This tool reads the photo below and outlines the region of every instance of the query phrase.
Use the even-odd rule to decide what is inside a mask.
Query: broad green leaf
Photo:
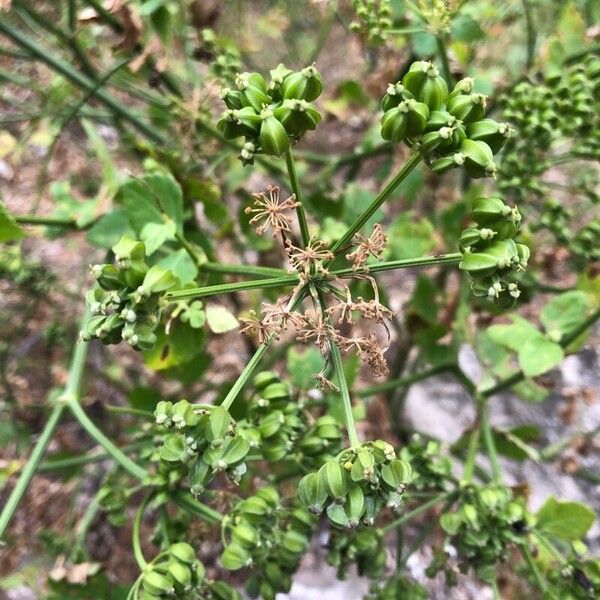
[[[514,323],[508,324],[492,325],[487,330],[487,334],[492,341],[515,351],[519,351],[527,341],[532,339],[537,340],[543,336],[535,326],[521,317],[515,315],[511,317]]]
[[[470,16],[466,14],[459,14],[453,21],[451,27],[452,38],[461,42],[470,43],[481,39],[486,35],[478,23]]]
[[[90,244],[100,248],[109,249],[116,245],[120,239],[124,236],[134,237],[135,235],[130,226],[129,221],[125,213],[122,209],[117,209],[102,216],[89,230],[86,237]]]
[[[591,527],[596,518],[595,512],[588,506],[582,503],[573,501],[559,500],[551,496],[540,509],[537,514],[537,528],[549,536],[565,540],[577,540],[583,538]]]
[[[527,459],[538,461],[540,457],[538,451],[526,442],[539,439],[539,430],[534,425],[524,425],[508,430],[493,429],[493,436],[498,453],[511,459],[519,461]]]
[[[219,334],[227,332],[237,328],[239,323],[235,316],[226,308],[222,306],[214,304],[209,304],[206,308],[206,319],[209,327],[213,333]]]
[[[147,223],[152,223],[160,224],[165,222],[164,215],[174,222],[180,233],[183,219],[183,198],[180,186],[171,176],[163,174],[149,174],[140,178],[127,180],[119,189],[117,197],[121,202],[133,228],[139,234]]]
[[[586,25],[583,17],[573,2],[568,2],[563,9],[557,27],[557,34],[568,55],[584,50],[586,37]]]
[[[204,331],[192,328],[189,324],[176,321],[171,326],[169,335],[166,334],[163,327],[159,327],[156,331],[157,341],[154,348],[143,353],[145,363],[150,368],[158,371],[181,366],[195,358],[204,349]]]
[[[287,369],[291,377],[292,384],[302,389],[312,389],[315,385],[314,375],[318,373],[322,368],[324,364],[324,359],[320,352],[314,348],[309,347],[299,350],[291,346],[287,353]]]
[[[23,230],[15,221],[12,215],[8,211],[5,204],[0,200],[0,242],[5,242],[19,239],[25,236],[25,232]]]
[[[588,310],[588,303],[587,298],[584,292],[575,290],[564,293],[554,297],[549,303],[545,305],[541,312],[540,319],[545,328],[549,338],[555,341],[560,341],[561,338],[575,329],[578,325],[584,321]]]
[[[526,341],[520,349],[518,353],[519,364],[524,373],[528,377],[534,377],[542,374],[550,370],[559,364],[564,359],[564,351],[560,345],[547,339],[542,335],[538,333],[538,337],[531,338]]]
[[[179,279],[183,285],[194,282],[195,279],[198,273],[198,268],[186,250],[182,248],[181,249],[166,256],[160,260],[157,264],[167,270],[172,270]]]
[[[167,242],[175,240],[176,226],[174,222],[169,220],[169,221],[159,223],[149,222],[144,225],[140,232],[140,238],[144,243],[146,248],[146,252],[149,257],[152,254]]]
[[[411,213],[404,213],[394,221],[389,231],[388,236],[389,259],[400,259],[411,258],[426,255],[431,249],[435,247],[436,241],[434,228],[430,221],[424,218],[416,220]]]

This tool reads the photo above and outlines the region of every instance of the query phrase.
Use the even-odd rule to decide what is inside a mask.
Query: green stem
[[[533,529],[533,534],[537,539],[548,551],[562,568],[566,568],[568,566],[568,562],[550,541],[537,529]]]
[[[64,404],[58,403],[54,407],[46,424],[27,462],[0,515],[0,540],[4,535],[5,531],[31,480],[36,471],[46,449],[61,418],[64,408]]]
[[[76,229],[79,229],[79,227],[74,219],[54,217],[46,217],[34,215],[13,215],[15,222],[24,225],[32,225],[53,226]]]
[[[443,74],[447,84],[450,89],[454,84],[454,79],[451,72],[449,62],[445,41],[442,33],[439,33],[435,36],[437,49],[442,66]]]
[[[373,215],[422,160],[422,155],[417,152],[411,156],[396,175],[385,187],[373,201],[369,207],[350,225],[346,232],[334,245],[330,250],[337,256],[350,242],[354,236],[369,220]]]
[[[9,497],[0,515],[0,540],[4,535],[5,531],[29,484],[39,465],[47,447],[62,416],[64,409],[70,398],[77,398],[80,393],[81,382],[87,351],[87,344],[79,344],[75,345],[67,382],[64,392],[57,401],[31,454],[20,475],[18,480]],[[87,310],[81,323],[87,322],[88,315]]]
[[[150,501],[153,495],[152,491],[151,493],[147,494],[143,501],[136,512],[132,530],[132,543],[134,556],[139,568],[142,572],[145,570],[148,564],[144,557],[141,546],[140,531],[144,512]]]
[[[337,377],[340,393],[342,399],[345,423],[348,434],[350,446],[355,447],[360,444],[356,430],[352,407],[351,399],[339,349],[331,337],[329,341],[330,350],[330,354],[335,372]]]
[[[547,593],[547,587],[545,582],[538,568],[533,559],[530,551],[527,546],[521,546],[520,550],[523,557],[529,569],[535,580],[538,587],[544,596],[545,597]]]
[[[308,245],[310,238],[306,216],[304,210],[302,193],[297,174],[292,148],[289,146],[286,152],[286,164],[291,187],[296,199],[299,204],[296,208],[296,212],[300,229],[302,241],[304,248]]]
[[[489,420],[488,402],[485,399],[480,402],[480,425],[489,460],[491,465],[494,482],[499,483],[502,478],[502,473],[500,464]]]
[[[289,274],[286,270],[273,267],[268,267],[249,265],[228,264],[211,262],[207,262],[199,265],[199,270],[203,272],[223,274],[259,276],[268,278],[279,277],[284,277]]]
[[[198,298],[221,294],[246,290],[261,289],[294,285],[298,283],[299,279],[297,275],[290,275],[283,277],[260,279],[251,281],[228,283],[202,287],[185,289],[166,293],[165,298],[172,302],[185,299]]]
[[[401,517],[393,521],[381,529],[385,533],[386,533],[426,512],[433,507],[454,495],[454,492],[444,492],[432,498],[415,509],[405,514]]]
[[[46,64],[52,69],[65,77],[75,85],[88,92],[94,90],[95,83],[76,70],[72,65],[54,56],[44,48],[40,46],[29,36],[15,28],[4,19],[0,19],[0,32],[10,39],[16,44],[28,51],[38,59]],[[128,122],[136,129],[150,140],[156,143],[167,145],[168,139],[154,127],[144,121],[101,89],[94,91],[94,96],[102,103],[109,108],[119,117]]]
[[[397,269],[415,267],[419,267],[442,264],[456,264],[462,260],[462,253],[451,253],[432,256],[428,256],[390,261],[381,262],[367,265],[369,274]],[[338,277],[342,277],[348,275],[355,275],[367,271],[361,270],[356,271],[351,268],[346,268],[333,271],[332,273]]]
[[[196,501],[186,492],[178,491],[173,494],[172,498],[175,503],[182,508],[200,516],[208,522],[217,523],[221,522],[223,518],[219,512],[207,506]]]
[[[452,371],[454,366],[453,364],[441,364],[416,374],[405,377],[392,380],[356,391],[355,394],[359,397],[367,397],[398,388],[407,386],[435,375],[443,372]]]
[[[228,410],[231,406],[246,383],[251,376],[269,347],[269,344],[266,342],[259,345],[255,353],[250,360],[239,376],[223,401],[221,405],[224,408]]]
[[[73,545],[72,549],[69,554],[69,562],[76,563],[81,555],[87,558],[87,552],[85,548],[85,538],[100,508],[100,505],[97,494],[90,502],[77,526],[76,536]]]
[[[467,452],[467,456],[464,463],[464,469],[462,479],[464,483],[468,483],[472,482],[476,459],[479,447],[480,437],[480,426],[475,426],[472,431],[469,438],[469,443]]]
[[[81,406],[77,398],[73,398],[68,401],[68,405],[72,413],[82,427],[88,434],[93,439],[101,446],[105,449],[108,454],[128,473],[142,482],[144,482],[147,475],[146,470],[132,460],[108,438],[104,435],[87,415]]]
[[[526,70],[529,71],[533,64],[535,52],[536,38],[536,34],[531,7],[529,0],[522,0],[523,9],[525,18],[526,26],[527,47]]]

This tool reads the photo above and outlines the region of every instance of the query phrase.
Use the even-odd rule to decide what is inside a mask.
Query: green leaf
[[[522,461],[528,459],[538,461],[540,457],[538,451],[527,443],[527,441],[534,441],[539,439],[540,432],[538,428],[532,425],[524,425],[508,430],[493,429],[493,436],[498,453],[511,459],[518,461]]]
[[[175,241],[176,226],[174,222],[169,220],[169,221],[159,223],[149,222],[144,225],[140,232],[140,238],[145,244],[147,256],[151,255],[168,241]]]
[[[198,274],[198,269],[195,263],[185,249],[181,248],[181,249],[168,255],[160,260],[157,264],[165,269],[172,270],[179,279],[183,285],[194,282],[195,279]]]
[[[519,351],[528,340],[532,339],[536,340],[543,336],[535,326],[526,320],[515,315],[511,317],[514,323],[506,325],[493,325],[487,329],[487,334],[492,341],[515,351]]]
[[[189,362],[202,352],[204,345],[204,333],[191,327],[190,324],[175,321],[171,327],[169,335],[165,333],[164,328],[160,327],[156,330],[157,340],[155,347],[143,353],[145,363],[148,367],[157,371],[178,367]]]
[[[315,387],[314,375],[318,373],[322,368],[324,364],[324,359],[320,352],[314,348],[308,347],[299,352],[295,347],[290,347],[287,353],[287,369],[291,377],[291,381],[293,385],[302,389],[310,389]]]
[[[540,509],[537,514],[537,528],[543,533],[556,538],[566,540],[577,540],[583,538],[594,522],[596,518],[595,512],[585,504],[573,501],[559,500],[551,496]]]
[[[451,32],[452,39],[463,42],[470,43],[482,39],[486,35],[478,23],[470,16],[466,14],[460,14],[452,21]]]
[[[19,239],[25,236],[25,233],[21,227],[17,224],[12,216],[8,211],[5,204],[0,200],[0,242],[5,242]]]
[[[415,220],[411,213],[404,213],[393,222],[388,234],[389,259],[403,259],[426,255],[436,244],[434,228],[430,221],[424,218]]]
[[[571,332],[581,323],[585,320],[588,309],[588,301],[585,293],[581,291],[570,291],[554,297],[549,303],[545,305],[541,312],[540,319],[546,330],[549,338],[555,341],[560,341],[561,338]]]
[[[165,224],[165,216],[175,223],[177,230],[181,232],[183,217],[183,198],[180,186],[171,176],[163,174],[149,174],[139,178],[129,180],[119,188],[117,199],[121,202],[133,228],[139,234],[147,223]]]
[[[374,198],[373,194],[366,189],[352,182],[347,188],[344,195],[343,206],[343,219],[348,225],[355,221],[364,211],[370,205]],[[375,223],[381,221],[383,214],[382,210],[378,209],[372,217],[367,222],[361,231],[370,231]]]
[[[537,337],[528,339],[519,350],[518,357],[520,366],[524,373],[528,377],[534,377],[542,374],[550,370],[559,364],[564,359],[564,352],[561,346],[538,333]]]
[[[121,209],[117,209],[102,216],[88,231],[86,236],[89,243],[99,248],[110,249],[124,236],[134,237],[135,235],[131,228],[126,213]]]
[[[219,334],[227,332],[237,328],[239,323],[235,316],[226,308],[219,305],[211,304],[206,307],[206,319],[209,327],[213,333]]]

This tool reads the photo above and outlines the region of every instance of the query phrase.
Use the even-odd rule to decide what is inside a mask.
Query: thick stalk
[[[298,178],[292,149],[289,146],[286,152],[286,164],[291,187],[296,199],[299,204],[296,208],[296,212],[300,229],[303,246],[305,247],[309,244],[310,236],[308,226],[304,210],[302,193]]]
[[[465,458],[462,480],[465,483],[469,483],[472,481],[475,468],[476,459],[479,447],[480,437],[480,428],[477,424],[473,429],[470,435],[466,460]]]
[[[31,38],[15,28],[4,19],[0,19],[0,32],[22,48],[28,51],[39,60],[55,71],[61,74],[78,87],[88,92],[94,90],[95,83],[73,68],[71,64],[50,54],[46,49],[40,46]],[[129,123],[153,142],[166,145],[169,141],[157,129],[144,121],[101,89],[94,91],[94,96],[103,104],[112,110],[116,115]]]
[[[146,480],[146,470],[132,460],[108,438],[104,435],[87,415],[76,397],[72,397],[68,402],[69,408],[76,419],[89,436],[97,442],[125,471],[142,482]]]
[[[456,264],[462,260],[462,253],[450,253],[448,254],[442,254],[434,256],[428,256],[390,261],[381,262],[368,265],[368,274],[404,268],[419,267],[444,264]],[[346,268],[333,271],[334,276],[342,277],[348,275],[354,275],[366,272],[364,269],[354,270],[351,268]]]
[[[180,300],[205,297],[215,295],[246,290],[261,289],[294,285],[298,283],[299,279],[297,275],[289,275],[284,277],[261,279],[251,281],[228,283],[202,287],[179,290],[166,293],[165,298],[170,301],[174,302]]]
[[[355,235],[369,220],[373,215],[422,160],[421,154],[417,152],[411,156],[396,175],[385,187],[373,201],[369,207],[350,225],[346,232],[334,245],[331,250],[336,256],[345,248]]]
[[[132,531],[132,545],[135,559],[141,572],[143,572],[147,566],[147,561],[145,560],[141,546],[140,531],[144,512],[152,497],[152,493],[148,493],[138,508],[133,524]]]
[[[343,404],[344,418],[346,427],[348,434],[350,446],[355,447],[360,444],[356,430],[350,395],[339,349],[331,337],[329,341],[330,350],[330,354],[335,372],[337,377],[341,397]]]
[[[77,398],[80,393],[81,382],[87,351],[87,344],[79,343],[75,347],[71,363],[66,387],[62,396],[58,399],[44,428],[33,450],[31,455],[23,469],[16,484],[11,493],[0,515],[0,539],[2,538],[9,523],[42,459],[46,449],[61,418],[64,409],[70,398]],[[87,311],[82,323],[87,320]]]

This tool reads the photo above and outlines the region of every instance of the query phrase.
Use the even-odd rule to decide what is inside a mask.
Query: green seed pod
[[[154,413],[156,425],[163,425],[168,428],[172,424],[171,419],[173,412],[173,403],[169,401],[159,401],[156,406]]]
[[[92,275],[97,281],[100,286],[105,290],[118,290],[126,287],[126,280],[123,272],[113,265],[106,264],[104,265],[94,265],[91,269]]]
[[[300,480],[298,488],[298,492],[300,499],[310,512],[314,514],[320,514],[327,499],[327,492],[323,481],[318,473],[309,473]]]
[[[266,486],[261,488],[256,492],[255,496],[261,498],[273,509],[279,508],[280,499],[279,495],[276,489],[272,486]]]
[[[144,591],[152,595],[161,596],[172,592],[173,588],[173,581],[170,576],[161,574],[155,571],[149,571],[143,576],[142,584]]]
[[[459,269],[469,272],[472,276],[483,277],[493,274],[497,269],[497,257],[486,252],[471,252],[463,254],[462,260],[459,264]]]
[[[342,528],[346,528],[350,529],[352,527],[350,524],[350,520],[344,506],[342,504],[334,502],[328,505],[326,510],[327,516],[332,523]]]
[[[273,411],[261,419],[258,426],[258,430],[263,438],[268,438],[277,434],[280,430],[284,422],[284,417],[282,411]]]
[[[174,543],[169,546],[169,554],[180,562],[185,564],[192,565],[196,562],[196,554],[192,546],[184,542],[177,542],[179,543]]]
[[[167,572],[174,582],[176,588],[186,590],[191,588],[192,580],[192,572],[189,567],[177,561],[171,561],[168,566]]]
[[[358,525],[365,510],[365,501],[363,492],[360,485],[354,483],[350,485],[344,506],[345,511],[348,517],[348,526],[353,528]]]
[[[169,462],[182,462],[187,458],[185,441],[182,435],[176,434],[178,435],[170,435],[166,437],[162,447],[160,449],[160,456],[161,460]]]
[[[300,448],[303,454],[307,456],[315,456],[319,455],[322,451],[324,447],[323,439],[318,435],[306,437],[301,441]]]
[[[299,72],[293,72],[285,77],[281,85],[281,92],[284,99],[292,99],[305,100],[309,102],[313,101],[321,94],[322,88],[322,83],[320,75],[314,66],[310,66],[303,69]]]
[[[399,81],[395,84],[388,84],[387,92],[382,99],[381,103],[381,107],[384,112],[386,112],[391,109],[397,107],[402,101],[414,98],[414,96],[409,92],[404,87]]]
[[[280,582],[283,576],[283,572],[277,563],[270,561],[265,564],[263,570],[264,576],[271,585],[277,586]]]
[[[274,115],[282,124],[285,128],[288,134],[298,137],[305,133],[308,130],[314,130],[321,120],[321,116],[317,109],[311,104],[303,100],[284,100],[281,106],[275,109]]]
[[[341,502],[347,493],[349,484],[347,471],[335,460],[333,460],[326,463],[318,472],[319,476],[323,482],[326,492],[337,502]]]
[[[270,383],[268,386],[263,389],[260,395],[263,399],[271,401],[278,400],[289,400],[291,393],[290,385],[286,382],[279,381],[279,382]]]
[[[458,95],[448,100],[446,107],[448,112],[465,123],[472,123],[481,120],[485,116],[487,97],[482,94],[473,93],[468,95]]]
[[[485,142],[477,141],[467,139],[462,142],[460,149],[465,158],[464,165],[466,171],[468,175],[474,178],[478,178],[491,176],[495,176],[496,170],[496,166],[493,160],[493,155],[491,150]]]
[[[176,428],[193,427],[198,423],[198,417],[194,412],[192,405],[186,400],[182,400],[174,404],[171,419]]]
[[[260,582],[259,589],[260,597],[264,600],[276,600],[276,592],[273,586],[268,582],[264,580]]]
[[[506,205],[502,199],[493,195],[492,197],[482,197],[476,198],[473,202],[471,213],[471,217],[478,225],[493,228],[499,222],[507,218],[510,214],[512,210],[510,206]]]
[[[427,121],[429,111],[426,105],[415,100],[411,99],[401,103],[396,107],[389,110],[383,115],[381,122],[381,134],[384,139],[397,143],[403,141],[404,139],[414,137],[421,134]]]
[[[442,157],[432,162],[430,166],[431,170],[436,174],[441,175],[447,172],[452,169],[463,165],[465,161],[465,156],[461,152],[448,156]]]
[[[194,564],[193,570],[194,574],[195,584],[196,586],[200,586],[205,579],[206,571],[204,564],[197,560]]]
[[[263,77],[258,73],[240,73],[236,78],[236,85],[241,93],[241,96],[244,106],[251,106],[256,112],[260,112],[264,106],[270,104],[271,100],[267,92],[267,84]]]
[[[280,156],[289,148],[289,141],[286,130],[279,120],[274,117],[272,110],[266,109],[261,114],[262,123],[260,129],[259,139],[262,150],[265,154],[276,156]]]
[[[195,495],[199,495],[204,491],[206,483],[210,480],[212,471],[209,464],[205,461],[199,458],[192,466],[188,474],[188,480],[192,494]]]
[[[237,435],[227,442],[223,449],[222,460],[230,467],[239,463],[244,460],[250,449],[248,442],[240,435]]]
[[[179,280],[171,270],[163,268],[158,265],[154,265],[147,272],[142,285],[137,291],[143,296],[149,297],[152,294],[161,293],[179,285]]]
[[[430,61],[420,61],[412,64],[408,72],[403,78],[402,83],[407,90],[420,102],[425,103],[430,110],[439,110],[445,101],[448,95],[448,89],[445,80],[440,76],[437,68]]]
[[[211,600],[240,600],[241,598],[240,594],[223,581],[215,581],[209,583],[209,588],[211,596]]]
[[[260,536],[257,530],[244,521],[235,526],[231,532],[232,539],[244,548],[254,548],[260,540]]]
[[[235,542],[233,542],[226,546],[223,551],[220,558],[221,565],[228,570],[238,570],[250,565],[252,562],[251,556],[245,548]]]
[[[274,99],[279,100],[281,99],[281,86],[285,78],[293,73],[293,71],[289,69],[281,62],[275,69],[270,70],[270,77],[269,90]]]
[[[290,453],[290,447],[287,442],[278,437],[275,437],[264,440],[261,446],[261,451],[264,459],[270,462],[277,462],[285,458]]]
[[[459,248],[464,252],[467,248],[478,247],[484,242],[488,241],[496,235],[495,231],[486,228],[480,229],[474,227],[470,227],[462,231],[459,241]]]
[[[237,115],[240,110],[232,110],[230,109],[223,112],[220,119],[217,124],[218,129],[226,139],[235,139],[242,136],[251,134],[253,132],[248,127],[242,124]],[[250,108],[251,112],[255,110],[250,107],[246,107],[246,109]]]
[[[316,431],[316,435],[320,438],[328,440],[339,440],[342,436],[338,422],[331,416],[326,415],[319,418],[315,423]]]
[[[473,140],[485,142],[490,148],[495,155],[504,145],[507,141],[514,133],[514,129],[507,123],[499,123],[491,119],[486,118],[468,125],[467,130],[468,137]]]
[[[388,486],[399,493],[403,492],[407,484],[411,481],[412,475],[410,464],[400,459],[397,459],[392,461],[383,467],[381,473],[381,477]]]
[[[259,372],[253,379],[253,384],[256,390],[260,391],[269,385],[269,384],[279,382],[280,379],[276,372],[270,371]]]
[[[306,549],[308,545],[309,541],[305,535],[293,530],[289,530],[285,532],[282,538],[282,545],[284,549],[290,552],[295,554],[299,554],[303,553]]]
[[[220,96],[224,102],[228,109],[235,110],[243,108],[243,102],[242,93],[237,90],[233,90],[229,88],[222,88],[220,91]]]
[[[263,499],[257,496],[251,496],[240,503],[240,511],[244,514],[244,518],[253,524],[259,524],[272,510],[267,502]]]
[[[463,140],[467,138],[463,127],[448,127],[444,126],[437,130],[426,133],[421,137],[421,145],[423,152],[428,153],[437,150],[441,152],[449,150],[460,146]]]
[[[208,417],[206,430],[205,434],[206,438],[209,442],[223,438],[227,432],[232,421],[231,416],[227,410],[221,406],[213,406]]]
[[[123,236],[116,245],[111,248],[115,256],[115,260],[118,262],[127,261],[143,261],[146,256],[146,252],[144,243],[133,239],[127,236]]]
[[[473,78],[467,77],[457,82],[453,90],[447,98],[446,103],[453,101],[456,96],[467,94],[471,94],[473,91],[475,82]]]

